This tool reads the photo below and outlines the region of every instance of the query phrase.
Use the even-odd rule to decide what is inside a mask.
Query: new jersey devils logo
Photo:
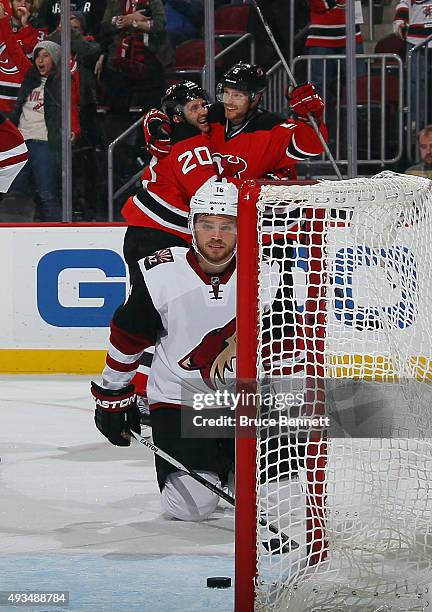
[[[6,46],[3,42],[0,45],[0,73],[8,74],[13,74],[18,73],[18,69],[9,58],[6,50]]]
[[[215,390],[220,386],[226,385],[226,372],[234,373],[234,361],[236,357],[236,319],[234,318],[221,328],[213,330],[206,334],[197,346],[178,362],[181,367],[188,371],[193,371],[197,370],[206,384],[211,388]]]
[[[212,156],[214,161],[217,165],[219,174],[221,178],[241,178],[241,174],[245,172],[247,168],[247,163],[243,158],[233,155],[223,155],[218,153]]]

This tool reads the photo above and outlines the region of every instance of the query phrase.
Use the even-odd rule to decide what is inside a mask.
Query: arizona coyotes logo
[[[18,73],[18,69],[9,58],[6,52],[6,46],[3,42],[0,45],[0,73],[8,74],[9,75]]]
[[[234,363],[236,356],[236,319],[234,318],[221,328],[213,330],[206,334],[198,345],[177,363],[185,370],[190,371],[199,371],[202,378],[209,387],[215,390],[219,387],[226,385],[226,372],[234,373]]]
[[[173,256],[171,251],[168,247],[167,249],[162,249],[148,256],[144,260],[144,265],[147,271],[154,267],[160,264],[164,263],[173,262]]]
[[[221,178],[241,178],[241,174],[245,172],[247,168],[247,163],[243,158],[233,155],[228,155],[216,154],[212,156],[214,161],[217,165],[219,174]]]

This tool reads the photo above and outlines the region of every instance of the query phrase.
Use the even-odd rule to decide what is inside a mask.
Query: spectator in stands
[[[133,95],[136,104],[144,110],[157,105],[164,92],[164,66],[170,62],[172,57],[169,38],[165,29],[165,14],[162,0],[108,0],[102,24],[102,48],[105,53],[104,66],[102,76],[107,88],[107,98],[113,118],[119,119],[122,127],[130,123],[128,115]]]
[[[100,25],[106,6],[106,0],[77,0],[74,2],[70,2],[70,7],[71,11],[77,11],[84,14],[86,21],[87,32],[92,35],[96,36],[99,32]],[[48,29],[49,34],[57,29],[59,24],[61,13],[61,4],[60,0],[40,0],[39,21]]]
[[[166,17],[166,28],[170,35],[172,46],[176,47],[181,43],[187,40],[199,37],[204,19],[204,7],[203,0],[164,0],[164,5]]]
[[[393,25],[394,32],[403,39],[407,41],[408,47],[407,52],[411,51],[415,47],[421,44],[432,32],[432,0],[415,1],[411,0],[399,0],[396,7],[395,18]],[[429,91],[427,97],[425,97],[426,92],[425,87],[425,71],[427,67],[426,60],[424,52],[416,53],[412,55],[413,60],[412,64],[411,81],[409,85],[411,92],[410,99],[412,111],[414,115],[413,119],[414,123],[413,127],[415,131],[424,126],[428,119],[428,108],[430,104]],[[432,40],[427,46],[432,47]],[[416,108],[418,103],[419,109],[418,114]]]
[[[83,133],[89,132],[93,133],[95,127],[97,99],[96,86],[95,67],[100,55],[100,44],[90,35],[86,35],[86,20],[84,14],[76,11],[71,11],[71,47],[72,59],[77,61],[80,79],[80,117],[81,129]],[[59,27],[49,37],[49,39],[61,45],[61,32]]]
[[[417,45],[424,41],[431,33],[432,9],[432,0],[426,0],[414,2],[411,0],[399,0],[396,7],[395,18],[393,25],[394,30],[401,38],[406,39],[411,46]]]
[[[86,35],[86,19],[83,12],[71,11],[71,47],[72,59],[76,60],[79,74],[80,86],[79,112],[81,129],[80,148],[80,154],[74,156],[73,205],[74,217],[81,220],[92,220],[94,216],[94,210],[99,199],[98,181],[94,179],[99,175],[95,148],[101,144],[102,140],[97,115],[97,88],[95,72],[95,67],[100,55],[100,44],[90,35]],[[48,38],[59,44],[61,43],[61,31],[59,26]]]
[[[306,42],[307,51],[309,55],[344,55],[346,51],[346,0],[309,0],[310,20],[310,25]],[[313,81],[325,99],[331,95],[332,86],[337,77],[337,61],[326,61],[326,92],[323,88],[324,82],[324,61],[315,59],[311,64],[311,76],[307,76],[307,80]],[[362,22],[360,15],[356,16],[356,54],[363,54],[363,39],[358,23]],[[357,76],[365,74],[366,67],[363,61],[357,61]],[[361,3],[356,3],[361,9]],[[344,62],[341,67],[344,68]]]
[[[100,41],[104,57],[98,63],[96,67],[97,74],[101,76],[101,84],[106,96],[104,101],[108,106],[106,129],[107,140],[111,142],[127,129],[137,117],[131,117],[130,108],[138,108],[140,113],[158,104],[165,90],[164,67],[172,61],[172,51],[166,27],[165,13],[162,0],[108,0],[102,24]],[[127,141],[123,140],[116,150],[115,177],[115,186],[122,185],[136,172],[142,167],[142,162],[138,161],[142,154],[146,155],[143,142],[131,137]]]
[[[307,0],[296,0],[293,2],[290,0],[267,0],[260,3],[262,12],[282,52],[287,60],[290,61],[291,33],[292,29],[294,33],[294,56],[302,53],[305,42],[309,19],[309,12]],[[256,41],[257,55],[257,61],[261,64],[269,68],[279,59],[258,16],[252,11],[250,23],[250,27]],[[291,21],[294,20],[293,28]]]
[[[420,159],[421,159],[420,163],[414,165],[408,168],[405,172],[407,174],[425,177],[425,178],[432,179],[432,123],[420,131],[418,136]]]
[[[40,198],[44,221],[61,221],[62,213],[59,194],[61,136],[61,94],[60,61],[61,47],[53,41],[41,41],[35,48],[33,54],[33,65],[27,60],[29,65],[19,91],[16,107],[11,119],[18,127],[25,140],[29,153],[29,161],[12,183],[9,192],[28,195],[30,191],[30,182],[33,177]],[[79,135],[78,99],[79,95],[79,86],[75,71],[72,75],[72,115],[71,119],[72,139],[75,140]]]
[[[15,62],[13,58],[8,52],[6,45],[1,44],[11,36],[19,43],[25,56],[30,57],[36,44],[44,38],[45,30],[33,26],[33,2],[29,0],[12,0],[11,3],[5,0],[3,4],[0,0],[0,78],[1,83],[0,94],[0,111],[10,115],[14,108],[18,91],[24,77],[22,67]]]
[[[33,0],[10,0],[11,12],[11,19],[13,31],[17,32],[30,25],[29,31],[21,32],[24,36],[25,43],[28,43],[30,39],[29,32],[38,28],[34,28],[35,17],[34,12],[34,8],[35,8]]]

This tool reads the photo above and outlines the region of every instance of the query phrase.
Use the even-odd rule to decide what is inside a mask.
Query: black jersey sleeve
[[[114,314],[112,322],[119,329],[123,330],[129,334],[142,336],[152,343],[156,341],[158,334],[163,328],[160,316],[154,305],[149,292],[142,275],[137,273],[135,281],[127,300]]]
[[[155,344],[158,335],[163,328],[160,316],[154,305],[147,287],[142,276],[137,278],[127,300],[115,313],[111,322],[109,343],[105,366],[102,376],[102,387],[109,389],[119,389],[130,383],[138,367],[141,356],[145,349]]]

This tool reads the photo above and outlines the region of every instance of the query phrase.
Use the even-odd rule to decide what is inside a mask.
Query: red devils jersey
[[[33,51],[37,44],[39,42],[45,39],[47,32],[46,28],[35,28],[32,24],[27,24],[27,25],[18,29],[12,26],[12,30],[15,37],[18,43],[20,44],[23,51],[28,58],[31,59]]]
[[[209,141],[208,137],[189,124],[183,123],[175,126],[172,137],[173,146],[170,154],[159,160],[154,156],[149,165],[145,170],[142,177],[142,187],[135,196],[131,196],[126,202],[122,210],[123,216],[129,225],[149,227],[163,230],[174,234],[190,242],[190,232],[188,228],[189,201],[191,197],[203,183],[210,179],[215,179],[216,175],[211,155],[208,147]]]
[[[38,41],[43,40],[45,34],[44,30],[35,28],[29,24],[15,33],[12,29],[10,19],[0,19],[0,111],[8,113],[14,109],[19,89],[26,73],[32,64],[29,59]]]
[[[292,180],[296,178],[295,166],[297,162],[322,153],[323,149],[321,142],[313,129],[308,123],[291,120],[284,120],[276,114],[259,109],[240,128],[229,131],[229,125],[225,118],[223,104],[216,104],[211,107],[209,118],[211,125],[211,132],[210,136],[212,156],[221,177],[241,179],[242,180],[263,178],[267,175],[273,173],[281,174],[286,178]],[[321,124],[321,131],[326,139],[327,133],[324,124]]]
[[[325,0],[309,0],[310,14],[310,24],[307,37],[306,46],[331,47],[346,47],[346,13],[345,0],[338,0],[336,3]],[[359,25],[356,25],[356,43],[361,43],[363,40]]]
[[[205,135],[187,123],[176,125],[172,138],[173,146],[170,154],[159,160],[154,157],[142,176],[142,187],[136,195],[129,198],[122,209],[122,214],[129,225],[160,229],[190,240],[190,233],[187,226],[190,198],[205,181],[215,179],[217,175],[235,181],[247,179],[263,178],[270,173],[288,179],[296,178],[295,163],[323,152],[322,145],[314,130],[306,122],[285,121],[273,113],[259,110],[239,129],[229,133],[222,103],[211,106],[209,120],[211,127],[210,136]],[[320,128],[326,138],[327,132],[322,123]]]
[[[24,27],[15,32],[12,30],[10,20],[6,18],[0,20],[0,111],[11,112],[14,108],[20,86],[28,69],[31,65],[29,58],[38,41],[43,40],[45,35],[45,31],[41,29],[37,29],[30,25]]]
[[[21,134],[12,122],[8,120],[0,113],[0,192],[7,192],[14,178],[25,164],[28,158],[27,148]]]
[[[111,326],[110,342],[102,384],[105,388],[118,389],[129,383],[138,365],[141,352],[151,344],[156,345],[148,382],[147,393],[151,409],[168,404],[172,406],[193,405],[193,394],[204,393],[223,388],[236,374],[236,285],[235,262],[234,258],[226,270],[219,275],[210,275],[203,272],[192,249],[175,247],[159,251],[139,262],[144,282],[135,283],[127,302],[115,312]],[[273,300],[280,281],[279,267],[275,264],[273,269],[268,268],[268,283],[263,293],[264,308]]]

